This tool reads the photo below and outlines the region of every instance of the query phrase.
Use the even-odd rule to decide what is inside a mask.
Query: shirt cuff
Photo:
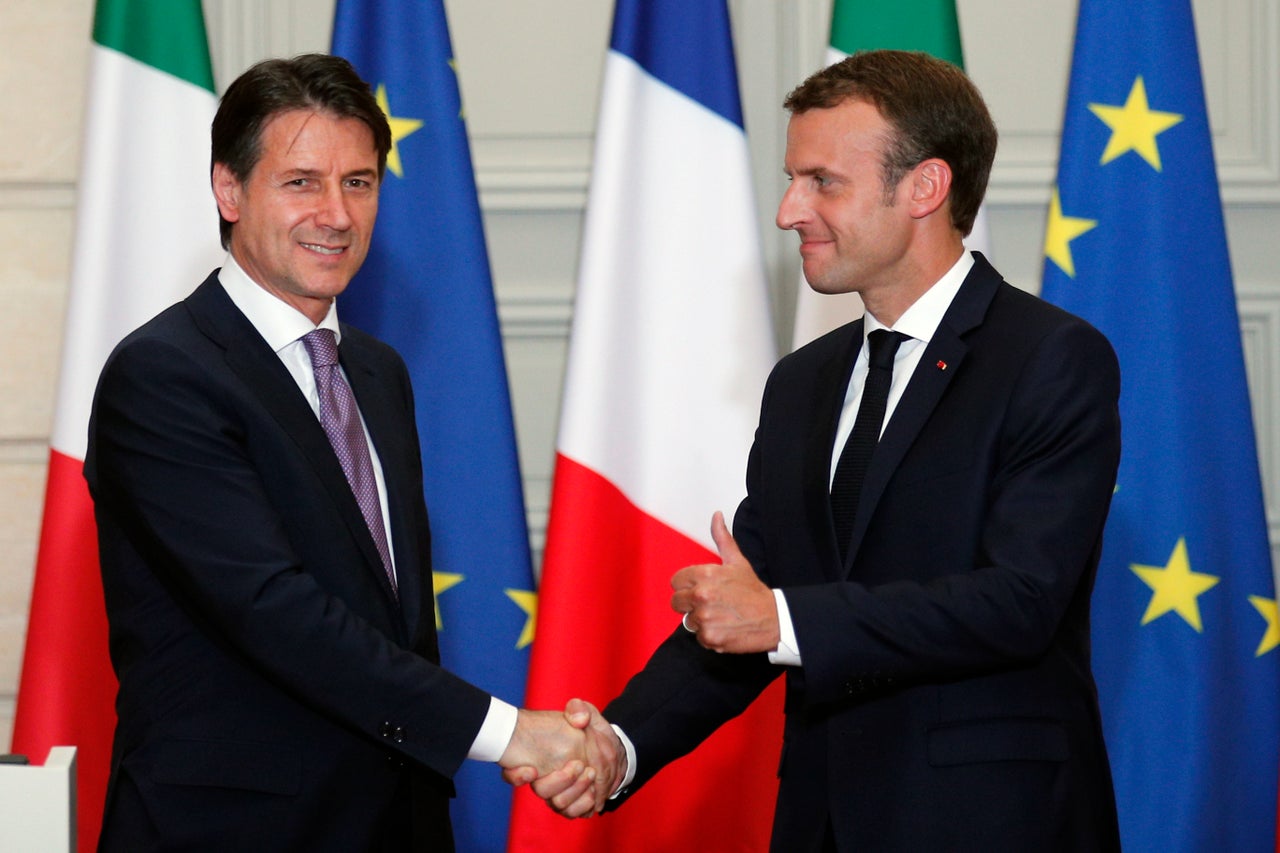
[[[778,616],[780,639],[777,649],[767,654],[771,663],[779,665],[798,666],[802,665],[799,647],[789,609],[785,597],[781,589],[772,589]]]
[[[515,732],[518,716],[517,708],[495,697],[491,697],[490,706],[484,721],[472,744],[467,756],[470,759],[481,761],[496,762],[501,758]]]
[[[627,762],[626,771],[623,778],[615,787],[610,799],[616,798],[618,794],[632,783],[636,774],[636,755],[634,746],[623,730],[616,725],[611,724],[613,729],[618,736],[624,748]]]

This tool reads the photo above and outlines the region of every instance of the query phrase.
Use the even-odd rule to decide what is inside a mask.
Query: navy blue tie
[[[846,557],[864,477],[881,432],[891,383],[894,358],[901,342],[910,338],[901,333],[880,329],[869,333],[869,365],[861,400],[853,428],[837,462],[830,497],[837,542],[842,560]]]

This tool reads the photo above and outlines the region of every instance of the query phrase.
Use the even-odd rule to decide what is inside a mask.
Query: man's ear
[[[937,158],[931,158],[922,162],[912,169],[907,178],[910,183],[909,211],[913,218],[922,219],[932,214],[944,206],[949,198],[952,176],[951,167],[944,161]]]
[[[211,175],[211,184],[220,215],[225,220],[229,222],[237,222],[239,218],[239,208],[243,191],[243,185],[226,164],[220,163],[214,163]]]

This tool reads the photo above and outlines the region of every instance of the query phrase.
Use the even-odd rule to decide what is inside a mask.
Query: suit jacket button
[[[403,743],[406,735],[404,728],[400,726],[395,726],[391,733],[392,740],[397,743]]]

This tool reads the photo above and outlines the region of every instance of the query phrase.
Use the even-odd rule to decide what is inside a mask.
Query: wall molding
[[[13,723],[16,713],[16,694],[8,693],[0,693],[0,737],[5,749],[10,748]],[[33,757],[33,760],[43,760],[44,756],[39,757]]]
[[[507,340],[529,340],[534,341],[548,339],[567,340],[570,331],[573,311],[573,291],[572,286],[539,285],[522,287],[517,291],[499,294],[497,298],[499,319],[503,338]]]
[[[287,57],[306,52],[328,52],[331,33],[335,0],[275,0],[269,3],[258,0],[202,0],[216,85],[220,93],[236,77],[253,63],[269,56]]]
[[[554,211],[579,211],[585,208],[592,160],[594,135],[583,135],[504,137],[473,136],[471,141],[473,162],[481,205],[487,212]]]
[[[10,438],[0,439],[0,465],[35,465],[44,466],[49,462],[49,435],[37,436]]]
[[[74,209],[76,197],[76,183],[72,181],[30,182],[9,181],[0,183],[0,210],[48,210],[52,209],[65,210]]]
[[[1267,502],[1266,513],[1273,547],[1280,544],[1280,493],[1275,492],[1280,480],[1280,292],[1273,283],[1257,281],[1238,282],[1236,289],[1246,370],[1251,398],[1261,477]]]

